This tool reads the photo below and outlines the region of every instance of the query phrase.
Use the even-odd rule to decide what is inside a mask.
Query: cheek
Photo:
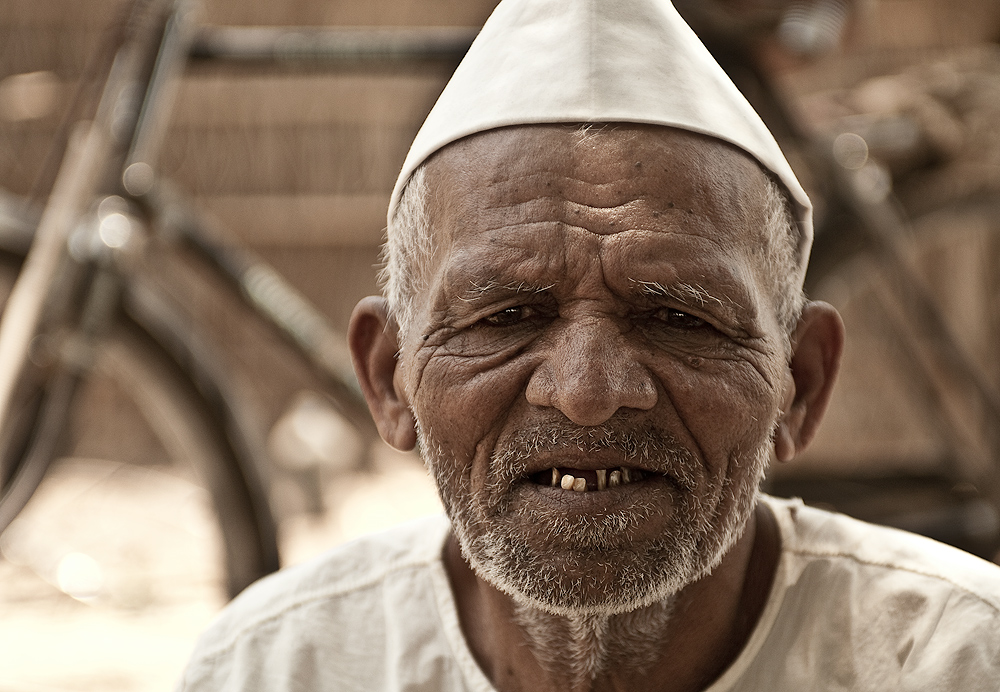
[[[421,374],[420,382],[411,400],[413,410],[424,430],[453,455],[461,464],[476,467],[473,480],[485,473],[493,445],[510,413],[517,408],[531,369],[519,359],[497,365],[484,359],[446,355],[435,355],[428,360]]]
[[[673,404],[682,423],[694,439],[712,472],[724,471],[732,455],[736,453],[744,454],[770,435],[772,423],[778,408],[780,393],[765,380],[755,368],[745,361],[704,359],[695,366],[685,363],[678,363],[662,376]]]

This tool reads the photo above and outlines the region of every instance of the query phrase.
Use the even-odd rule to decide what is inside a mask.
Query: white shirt
[[[1000,567],[931,540],[765,496],[780,528],[782,549],[773,586],[759,621],[740,655],[710,688],[709,692],[749,691],[866,690],[1000,691]],[[282,571],[255,584],[229,605],[202,637],[178,689],[188,692],[389,691],[411,690],[496,692],[474,660],[461,633],[457,612],[441,557],[450,524],[441,516],[414,522],[341,546],[309,563]]]

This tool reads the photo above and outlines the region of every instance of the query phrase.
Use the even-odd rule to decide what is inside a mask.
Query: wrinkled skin
[[[413,447],[418,420],[426,455],[461,542],[463,558],[448,561],[469,640],[487,671],[492,648],[517,648],[517,634],[483,636],[469,614],[490,611],[464,594],[462,584],[497,603],[510,598],[556,613],[628,611],[689,592],[711,596],[710,582],[726,590],[709,609],[728,611],[688,634],[709,628],[732,649],[735,612],[743,605],[751,555],[760,553],[753,504],[764,460],[772,445],[779,459],[788,459],[808,442],[826,405],[839,357],[842,327],[831,307],[811,303],[794,337],[792,362],[776,315],[773,283],[761,267],[764,175],[751,157],[717,140],[663,127],[619,125],[586,134],[567,126],[529,126],[490,131],[447,146],[428,163],[429,210],[437,246],[409,333],[401,337],[380,298],[361,302],[352,320],[351,343],[360,379],[384,438],[399,448]],[[641,470],[643,481],[604,492],[575,493],[535,482],[553,467],[590,469],[623,467]],[[710,679],[721,658],[713,655],[692,679]],[[654,440],[644,454],[635,440]],[[682,690],[685,676],[671,678]]]

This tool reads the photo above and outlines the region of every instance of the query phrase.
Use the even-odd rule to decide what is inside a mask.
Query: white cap
[[[813,235],[811,203],[764,123],[668,0],[503,0],[488,20],[431,111],[414,140],[393,191],[388,212],[390,219],[407,180],[418,166],[446,144],[478,132],[511,125],[546,123],[626,122],[666,125],[709,135],[731,143],[748,152],[781,180],[796,204],[801,236],[799,243],[800,279],[804,274]]]

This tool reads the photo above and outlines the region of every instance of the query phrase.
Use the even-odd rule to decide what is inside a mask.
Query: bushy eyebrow
[[[678,301],[683,304],[704,307],[711,303],[715,304],[722,308],[741,308],[738,304],[728,297],[724,299],[714,295],[701,285],[684,282],[679,282],[668,286],[656,281],[649,281],[630,279],[631,282],[639,285],[642,295],[657,297],[667,297]]]
[[[540,293],[550,290],[555,287],[556,283],[545,285],[538,285],[523,281],[502,283],[493,279],[481,282],[471,280],[470,287],[458,295],[458,299],[464,302],[474,302],[488,299],[495,295],[505,295],[531,293]]]

